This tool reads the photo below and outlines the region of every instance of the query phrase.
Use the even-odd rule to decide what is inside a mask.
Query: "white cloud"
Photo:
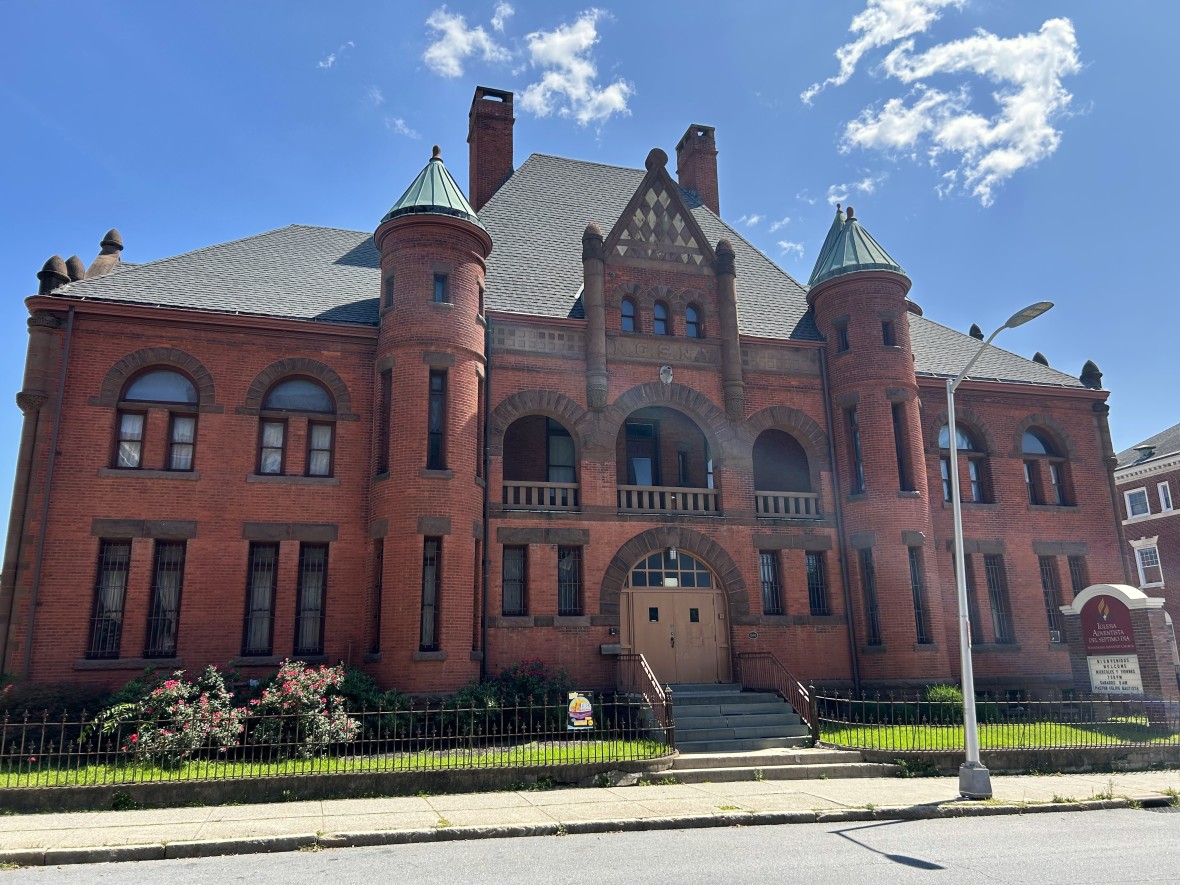
[[[783,218],[771,223],[769,230],[772,233],[776,232],[790,223],[791,219],[789,216],[784,216]]]
[[[523,89],[519,105],[526,110],[542,117],[555,113],[573,118],[581,125],[606,122],[613,114],[629,114],[628,100],[634,93],[634,87],[623,79],[618,79],[606,86],[597,85],[597,67],[591,51],[599,39],[596,23],[608,14],[596,8],[582,13],[571,25],[562,25],[551,31],[537,31],[527,34],[526,39],[531,66],[542,71],[541,79]]]
[[[806,189],[795,195],[795,199],[808,205],[815,205],[817,201],[816,198],[811,196]]]
[[[800,257],[804,257],[805,249],[802,243],[784,240],[780,240],[777,244],[782,254],[787,255],[794,254]]]
[[[366,94],[366,98],[374,107],[379,106],[384,103],[385,99],[383,93],[376,85],[370,87]]]
[[[504,32],[504,26],[508,18],[513,16],[515,12],[514,8],[507,2],[497,2],[495,7],[493,16],[491,20],[491,24],[494,30],[500,32]]]
[[[386,127],[397,135],[401,135],[413,139],[417,139],[421,138],[420,133],[409,126],[403,118],[399,117],[385,117],[385,123]]]
[[[334,52],[330,53],[323,59],[317,63],[317,67],[321,69],[331,69],[339,59],[347,51],[353,48],[355,44],[351,41],[348,41],[343,44]]]
[[[868,0],[868,7],[853,19],[850,29],[861,36],[836,51],[841,64],[838,75],[808,89],[801,98],[807,102],[825,86],[845,84],[867,51],[896,43],[880,63],[880,74],[909,87],[908,92],[866,109],[844,126],[842,152],[856,148],[878,150],[927,162],[939,172],[938,194],[969,193],[987,207],[994,201],[997,189],[1016,173],[1051,155],[1060,144],[1061,133],[1054,124],[1067,112],[1073,96],[1063,87],[1061,79],[1082,69],[1073,24],[1064,18],[1046,20],[1037,32],[1004,38],[980,29],[967,38],[940,43],[917,52],[914,35],[924,33],[947,6],[961,7],[963,0]],[[983,109],[974,99],[970,81],[938,86],[934,81],[951,77],[988,81],[991,104]]]
[[[841,86],[850,78],[863,55],[871,49],[883,47],[914,34],[923,33],[940,17],[942,9],[948,6],[962,7],[964,0],[868,0],[867,8],[852,19],[849,30],[860,33],[859,38],[840,47],[835,54],[840,64],[838,75],[812,85],[801,94],[802,102],[810,104],[815,95],[829,85]]]
[[[868,175],[858,180],[846,183],[836,184],[827,187],[826,199],[829,205],[845,204],[853,194],[873,194],[881,183],[885,181],[887,176],[883,174],[876,176]]]
[[[757,214],[745,214],[738,218],[736,223],[743,224],[748,227],[752,227],[758,224],[762,221],[764,216]]]
[[[459,77],[464,73],[463,63],[471,56],[477,56],[485,61],[509,61],[512,55],[491,37],[482,26],[468,28],[464,15],[449,12],[445,5],[432,12],[425,23],[433,32],[434,40],[423,53],[423,60],[429,69],[443,77]],[[497,5],[496,14],[501,15],[501,7]]]

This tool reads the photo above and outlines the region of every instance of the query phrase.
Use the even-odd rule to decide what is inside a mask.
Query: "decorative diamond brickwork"
[[[680,201],[674,200],[663,181],[656,177],[642,197],[615,248],[619,256],[677,263],[697,267],[704,265],[705,257],[688,222],[682,213]]]

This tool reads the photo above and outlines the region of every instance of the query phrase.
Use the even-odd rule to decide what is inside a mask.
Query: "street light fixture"
[[[967,600],[961,502],[958,467],[958,452],[954,397],[954,391],[999,333],[1006,329],[1018,327],[1038,317],[1053,307],[1053,303],[1045,301],[1033,304],[1015,313],[985,340],[968,363],[957,376],[947,381],[948,426],[951,491],[954,526],[954,548],[959,627],[966,758],[959,771],[959,790],[962,797],[970,799],[988,799],[992,797],[990,773],[980,760],[975,698],[968,601]]]

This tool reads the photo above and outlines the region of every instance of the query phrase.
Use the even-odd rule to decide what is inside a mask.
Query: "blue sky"
[[[126,261],[144,262],[293,223],[370,230],[439,145],[456,180],[467,184],[466,115],[476,84],[516,92],[516,163],[536,151],[638,168],[654,145],[670,153],[691,122],[717,127],[722,215],[799,280],[806,280],[840,197],[910,275],[913,297],[935,321],[964,330],[975,321],[988,332],[1027,302],[1053,300],[1055,310],[996,342],[1026,356],[1042,350],[1053,366],[1075,375],[1090,358],[1105,372],[1116,448],[1125,448],[1180,420],[1171,351],[1180,314],[1168,265],[1177,239],[1173,45],[1180,4],[1083,0],[882,0],[704,3],[431,2],[54,2],[8,0],[0,40],[0,113],[7,134],[0,144],[0,312],[6,337],[0,349],[0,387],[19,390],[27,337],[23,299],[36,291],[36,272],[52,253],[92,260],[108,227],[123,232]],[[0,404],[0,489],[10,490],[21,415],[10,397]]]

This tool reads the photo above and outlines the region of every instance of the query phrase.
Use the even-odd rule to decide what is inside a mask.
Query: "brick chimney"
[[[477,213],[513,172],[513,93],[481,86],[476,88],[469,115],[469,201]]]
[[[719,216],[719,201],[717,163],[717,153],[714,127],[692,124],[676,146],[678,182],[682,188],[696,191],[702,203]]]

